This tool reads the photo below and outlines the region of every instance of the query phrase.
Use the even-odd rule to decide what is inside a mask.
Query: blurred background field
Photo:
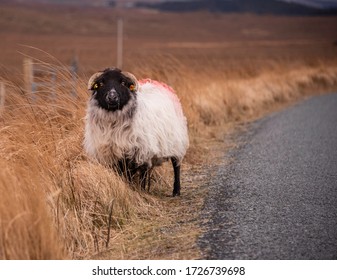
[[[127,259],[193,259],[201,257],[195,242],[200,233],[198,211],[202,206],[202,200],[206,190],[200,186],[208,178],[201,171],[211,167],[214,146],[223,147],[224,135],[239,124],[249,121],[277,108],[310,95],[337,90],[337,16],[292,16],[258,15],[250,13],[225,14],[202,11],[187,13],[166,13],[145,9],[120,9],[88,6],[84,7],[40,4],[13,4],[0,2],[0,81],[5,89],[5,98],[0,117],[0,193],[0,258],[7,259],[104,258]],[[86,89],[87,78],[95,72],[116,65],[116,39],[118,18],[124,18],[124,46],[123,69],[133,73],[139,78],[150,78],[162,81],[176,89],[188,119],[191,145],[183,165],[183,189],[181,198],[170,198],[172,176],[170,166],[164,166],[154,173],[154,186],[149,194],[140,192],[137,186],[130,187],[112,171],[88,159],[82,149],[85,109],[89,95]],[[23,67],[24,58],[31,58],[37,66],[46,71],[60,69],[57,81],[35,93],[35,100],[25,87]],[[78,71],[75,82],[67,67],[77,60]],[[38,78],[49,82],[48,74]]]

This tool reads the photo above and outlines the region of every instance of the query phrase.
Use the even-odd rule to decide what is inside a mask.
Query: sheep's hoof
[[[180,196],[180,191],[176,192],[173,192],[173,196],[172,194],[173,197],[178,196]]]

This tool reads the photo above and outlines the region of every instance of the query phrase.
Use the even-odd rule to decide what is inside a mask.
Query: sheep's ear
[[[94,86],[95,82],[99,76],[100,77],[103,73],[104,72],[98,72],[94,74],[93,74],[90,78],[88,82],[88,90],[92,90]]]
[[[129,88],[132,92],[137,92],[139,88],[139,84],[137,78],[132,74],[128,72],[123,72],[121,73],[132,81],[132,83]]]

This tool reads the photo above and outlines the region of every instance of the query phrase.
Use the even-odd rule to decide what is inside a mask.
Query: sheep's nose
[[[106,100],[108,103],[112,103],[117,101],[118,100],[118,96],[116,90],[112,89],[114,90],[110,90],[106,96]]]

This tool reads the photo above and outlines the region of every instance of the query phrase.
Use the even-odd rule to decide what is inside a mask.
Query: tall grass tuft
[[[85,82],[80,80],[75,89],[70,87],[74,85],[69,79],[69,73],[65,70],[58,73],[62,86],[50,89],[57,97],[48,94],[48,87],[34,93],[35,97],[29,96],[19,87],[7,84],[6,106],[1,116],[1,137],[0,150],[2,171],[0,179],[1,196],[0,201],[1,224],[0,243],[4,249],[0,253],[0,258],[11,259],[29,259],[87,258],[92,254],[104,250],[109,243],[108,234],[109,228],[118,229],[136,217],[149,215],[149,209],[155,202],[150,198],[144,199],[145,194],[135,191],[111,170],[87,159],[82,148],[85,108],[86,101],[88,97]],[[77,98],[69,93],[77,91]]]

